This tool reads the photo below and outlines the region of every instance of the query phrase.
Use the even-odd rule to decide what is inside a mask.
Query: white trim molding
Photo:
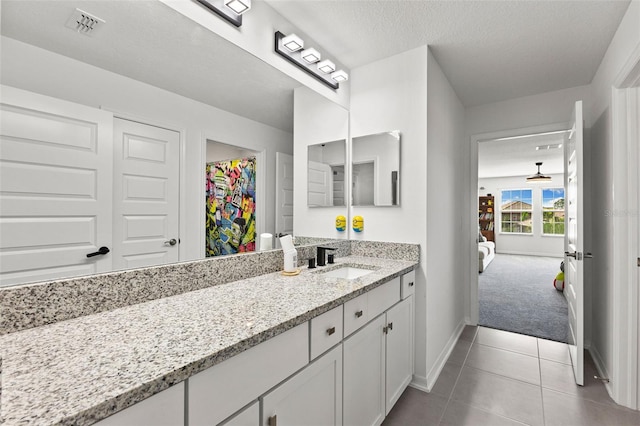
[[[637,264],[640,226],[639,207],[638,169],[640,161],[639,145],[640,135],[640,43],[634,51],[616,79],[612,88],[612,113],[611,117],[613,145],[612,162],[613,178],[613,202],[611,216],[613,227],[613,255],[614,263],[612,269],[613,297],[611,301],[613,309],[612,352],[612,363],[611,380],[609,390],[614,401],[619,404],[634,409],[640,408],[639,333],[639,313],[640,297],[638,289],[638,268]]]

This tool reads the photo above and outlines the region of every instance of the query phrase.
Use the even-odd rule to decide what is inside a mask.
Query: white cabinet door
[[[385,337],[383,329],[385,325],[385,315],[381,315],[359,331],[344,341],[344,374],[343,378],[344,406],[344,426],[380,425],[385,418]]]
[[[103,420],[96,423],[97,426],[136,426],[143,425],[166,426],[174,426],[183,425],[185,416],[184,408],[185,388],[184,382],[181,382],[128,408],[121,411]]]
[[[261,424],[267,426],[303,426],[308,425],[329,426],[342,424],[342,345],[339,345],[263,397],[263,418]]]
[[[220,424],[220,426],[258,426],[260,423],[260,406],[259,401],[255,401],[250,405],[234,415],[229,419]]]
[[[386,414],[389,413],[411,380],[413,372],[413,296],[410,296],[390,309],[387,313],[386,358]]]

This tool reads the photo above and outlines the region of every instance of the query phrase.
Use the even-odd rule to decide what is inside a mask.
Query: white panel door
[[[117,118],[114,121],[114,187],[113,196],[114,222],[113,226],[114,236],[113,270],[136,268],[178,262],[179,225],[178,221],[179,209],[179,133],[166,129]]]
[[[276,212],[275,210],[276,224],[275,229],[276,235],[281,234],[293,234],[293,156],[288,154],[277,152],[276,155]]]
[[[580,386],[584,384],[584,266],[583,197],[583,124],[582,101],[577,101],[575,106],[571,122],[572,129],[565,141],[565,178],[566,198],[565,241],[565,296],[568,300],[569,328],[568,344],[576,383]]]
[[[308,204],[311,206],[333,206],[333,174],[330,166],[326,164],[309,160],[308,165]]]
[[[2,85],[0,137],[0,285],[7,285],[97,273],[111,270],[111,254],[99,255],[88,258],[87,254],[97,252],[102,245],[111,249],[112,241],[112,134],[113,118],[111,113]]]

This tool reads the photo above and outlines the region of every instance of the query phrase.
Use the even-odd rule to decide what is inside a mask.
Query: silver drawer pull
[[[360,310],[356,312],[355,315],[358,318],[362,317],[363,313],[363,312],[364,311]]]
[[[327,329],[326,333],[330,336],[334,334],[336,330],[335,327],[330,327],[332,328]]]

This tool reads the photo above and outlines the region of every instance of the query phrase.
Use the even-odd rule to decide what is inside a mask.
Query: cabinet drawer
[[[400,300],[400,277],[397,277],[392,280],[368,292],[368,300],[369,318],[374,318],[385,311],[394,304]]]
[[[311,359],[314,359],[341,341],[343,336],[343,307],[339,306],[311,320],[311,341],[310,345]]]
[[[344,304],[344,336],[346,337],[367,323],[369,320],[367,301],[368,294],[365,293],[349,301]]]
[[[411,271],[401,276],[401,295],[402,299],[404,299],[411,295],[415,293],[415,278],[416,280],[415,270]]]
[[[228,359],[223,362],[193,376],[188,381],[189,396],[188,400],[189,426],[217,424],[239,410],[247,404],[306,365],[309,360],[309,324],[305,323]]]

